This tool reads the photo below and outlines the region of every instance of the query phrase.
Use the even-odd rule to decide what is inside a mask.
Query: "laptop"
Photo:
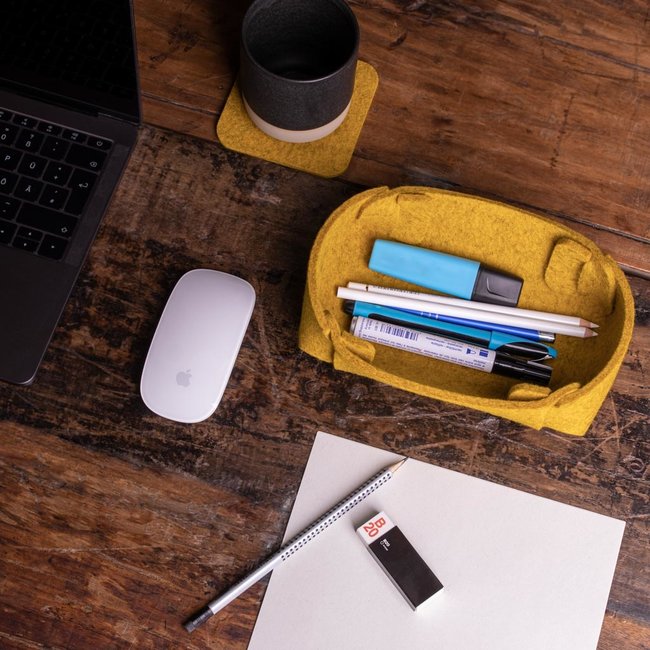
[[[0,379],[18,384],[31,384],[35,375],[137,138],[141,115],[131,0],[4,0],[0,4]]]

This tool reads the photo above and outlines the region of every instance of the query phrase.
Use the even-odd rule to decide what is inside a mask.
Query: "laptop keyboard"
[[[64,256],[67,246],[82,216],[84,207],[97,181],[112,144],[110,140],[70,129],[0,108],[0,243],[59,261]]]

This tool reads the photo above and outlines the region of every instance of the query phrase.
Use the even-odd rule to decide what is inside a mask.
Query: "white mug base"
[[[306,130],[290,130],[281,128],[273,125],[260,118],[250,107],[244,98],[242,97],[245,108],[249,116],[256,127],[266,134],[275,139],[291,143],[303,143],[315,141],[323,138],[330,134],[339,127],[344,120],[350,108],[350,102],[346,107],[341,114],[328,123],[318,128]]]

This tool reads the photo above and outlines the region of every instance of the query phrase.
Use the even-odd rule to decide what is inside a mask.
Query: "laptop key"
[[[17,183],[19,178],[17,175],[10,172],[4,172],[0,171],[0,193],[6,194],[10,194],[13,190]]]
[[[107,155],[100,151],[76,144],[72,144],[69,151],[65,157],[65,161],[73,165],[92,171],[96,172],[100,170]]]
[[[13,241],[12,245],[17,248],[30,252],[33,252],[37,250],[39,243],[38,241],[16,236]]]
[[[16,167],[22,155],[19,151],[5,147],[0,147],[0,168],[10,170],[14,170]]]
[[[8,145],[13,143],[20,129],[16,126],[11,124],[3,124],[0,128],[0,145]]]
[[[17,237],[21,237],[32,240],[36,241],[40,241],[43,236],[43,232],[29,228],[24,227],[20,227],[16,235]]]
[[[43,176],[43,179],[47,182],[62,186],[65,185],[72,171],[72,167],[69,166],[62,163],[50,162],[47,167]]]
[[[98,149],[106,151],[110,149],[112,142],[108,140],[92,136],[89,136],[87,143],[87,145],[92,147]]]
[[[38,130],[44,133],[55,136],[60,134],[62,130],[62,127],[50,123],[44,122],[40,122],[38,125]]]
[[[48,136],[45,141],[41,149],[40,153],[45,156],[57,160],[61,160],[66,153],[69,147],[69,143],[59,138]]]
[[[48,161],[44,158],[30,154],[25,154],[19,166],[18,171],[20,173],[35,178],[40,177],[45,169]]]
[[[43,182],[21,177],[18,182],[14,191],[14,195],[22,199],[34,201],[37,199],[43,188]]]
[[[38,254],[53,259],[58,260],[62,258],[68,242],[64,239],[50,235],[46,235],[43,240],[38,250]]]
[[[25,151],[36,152],[40,147],[44,138],[43,134],[35,132],[23,130],[16,139],[15,146]]]
[[[83,143],[86,139],[86,135],[82,133],[74,130],[66,129],[62,132],[62,137],[66,139],[71,140],[78,143]]]
[[[5,109],[0,109],[0,121],[8,121],[12,119],[13,115],[14,114]]]
[[[26,116],[17,114],[13,118],[13,122],[18,124],[26,128],[34,128],[37,123],[37,119]]]
[[[94,174],[88,172],[80,169],[75,169],[67,186],[71,188],[71,195],[65,209],[69,213],[77,215],[81,213],[90,194],[96,178]]]
[[[67,238],[71,236],[74,229],[78,221],[77,218],[37,205],[24,203],[21,208],[16,219],[18,223],[42,230],[45,232]]]
[[[6,244],[10,243],[16,230],[16,225],[5,221],[0,220],[0,243],[4,243]]]
[[[46,185],[41,197],[39,203],[53,209],[61,209],[67,200],[69,193],[68,189],[51,185]]]
[[[20,201],[14,198],[5,197],[0,199],[0,216],[1,218],[10,220],[14,218],[16,215],[20,206]]]

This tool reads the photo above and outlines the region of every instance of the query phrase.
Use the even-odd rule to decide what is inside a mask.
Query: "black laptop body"
[[[130,0],[4,0],[0,5],[0,379],[18,384],[31,384],[135,143],[140,122],[140,109],[132,9]]]

